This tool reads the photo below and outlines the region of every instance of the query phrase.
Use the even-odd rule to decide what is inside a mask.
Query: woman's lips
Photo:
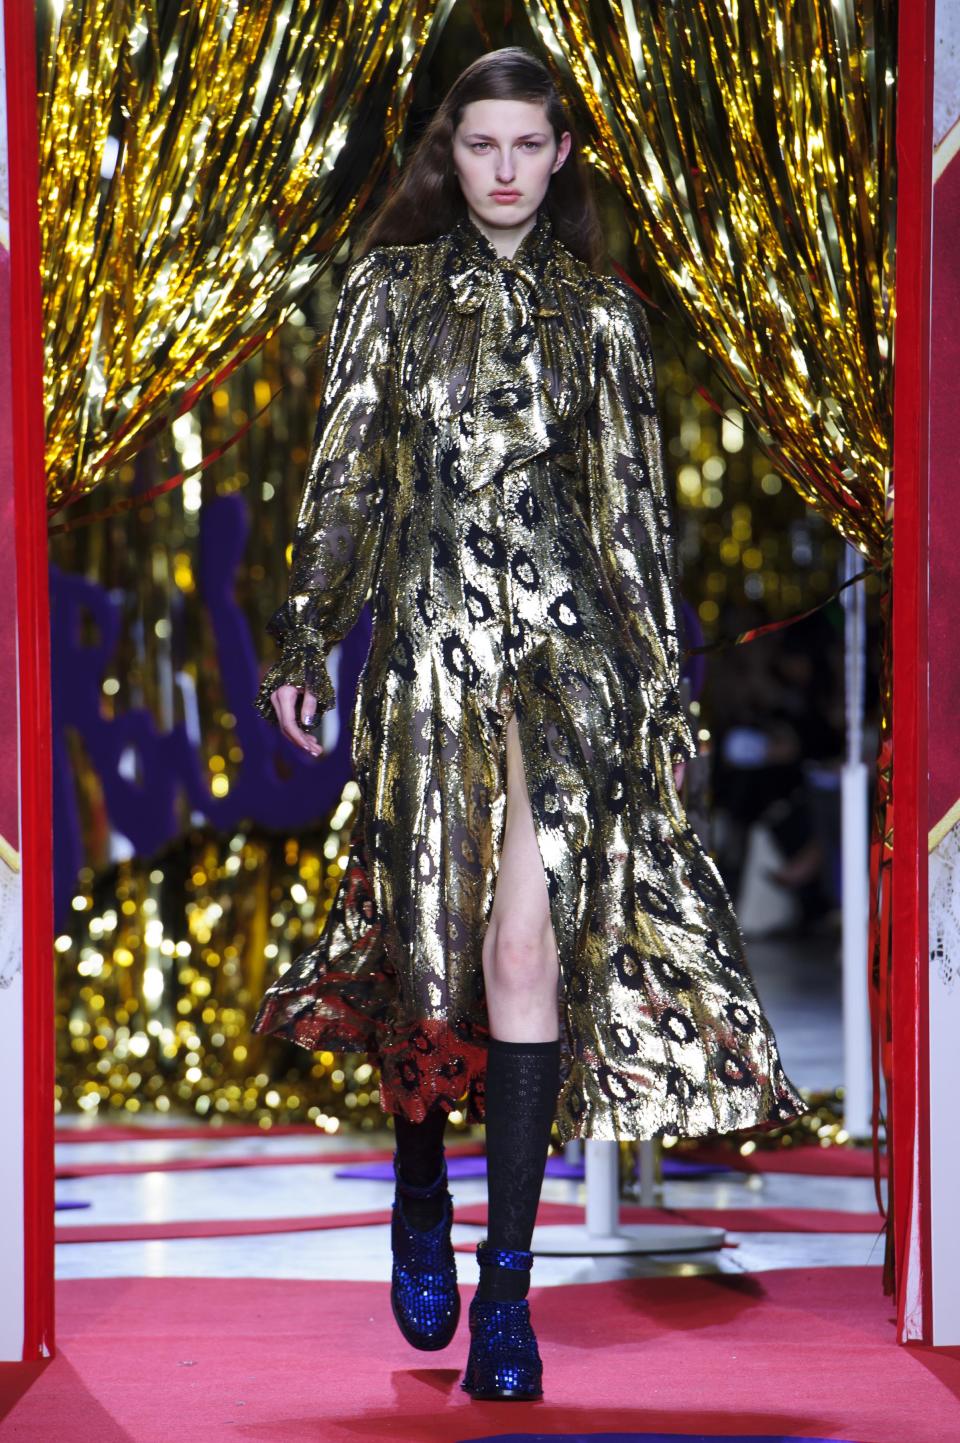
[[[511,202],[519,198],[519,192],[495,192],[491,193],[494,200],[503,203]]]

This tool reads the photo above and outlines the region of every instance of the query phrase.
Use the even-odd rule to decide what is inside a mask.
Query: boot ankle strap
[[[445,1157],[442,1163],[439,1175],[431,1184],[424,1186],[412,1184],[403,1179],[400,1171],[399,1154],[395,1151],[393,1161],[394,1172],[397,1192],[406,1197],[424,1199],[432,1197],[442,1188],[446,1186],[448,1180],[446,1162]]]
[[[494,1266],[517,1270],[531,1270],[533,1261],[533,1251],[503,1249],[493,1248],[484,1241],[478,1244],[476,1250],[477,1261],[481,1267],[488,1266]]]

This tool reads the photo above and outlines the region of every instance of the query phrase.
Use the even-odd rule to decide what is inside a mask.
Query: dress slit
[[[590,787],[580,740],[552,661],[542,655],[529,657],[518,669],[515,695],[519,740],[530,809],[545,881],[558,958],[558,1014],[561,1049],[560,1066],[561,1090],[565,1089],[582,1056],[584,1039],[578,1035],[571,991],[589,907],[594,868],[586,864],[594,849],[594,805],[583,800]],[[558,1114],[562,1139],[566,1139],[562,1112]]]
[[[564,1041],[565,1021],[563,1014],[565,1001],[564,974],[560,954],[561,944],[558,929],[559,909],[553,898],[550,875],[547,870],[546,859],[546,839],[532,806],[529,784],[530,767],[524,749],[523,731],[518,710],[515,704],[499,732],[501,756],[500,770],[504,780],[504,792],[506,796],[508,785],[508,763],[507,730],[511,719],[515,714],[517,718],[518,744],[527,796],[548,903],[548,907],[558,958],[558,1006],[561,1040]],[[509,800],[504,808],[503,824],[494,850],[495,860],[490,887],[490,911],[492,908],[501,862],[507,821],[509,817]],[[485,925],[489,925],[489,909]],[[566,1045],[569,1053],[569,1039]]]

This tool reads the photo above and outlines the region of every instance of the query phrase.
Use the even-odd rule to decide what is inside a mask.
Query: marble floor
[[[57,1182],[57,1200],[91,1205],[58,1213],[58,1223],[72,1227],[122,1222],[303,1217],[389,1209],[393,1189],[389,1182],[336,1178],[337,1164],[283,1164],[284,1156],[323,1155],[348,1149],[390,1145],[392,1134],[286,1136],[210,1139],[199,1126],[196,1139],[165,1138],[162,1122],[151,1137],[112,1143],[58,1142],[59,1163],[257,1155],[277,1160],[274,1166],[63,1179]],[[57,1275],[62,1278],[141,1276],[237,1276],[388,1281],[390,1272],[389,1228],[378,1225],[261,1236],[57,1244]],[[786,1072],[800,1089],[829,1089],[841,1081],[841,983],[836,939],[752,941],[749,954],[761,999],[776,1033]],[[750,1272],[785,1267],[880,1265],[884,1241],[870,1234],[728,1232],[727,1246],[701,1252],[608,1257],[537,1257],[535,1279],[537,1286],[689,1272]],[[656,1201],[671,1207],[795,1207],[867,1212],[875,1209],[872,1179],[748,1173],[731,1172],[665,1180]],[[542,1197],[553,1202],[584,1202],[584,1183],[547,1177]],[[484,1179],[453,1179],[454,1206],[485,1200]],[[478,1269],[471,1253],[457,1255],[462,1282],[475,1283]],[[477,1241],[480,1229],[457,1224],[454,1241]]]

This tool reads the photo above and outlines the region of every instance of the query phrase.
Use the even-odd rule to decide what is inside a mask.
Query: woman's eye
[[[473,142],[470,147],[476,152],[489,148],[489,142]],[[525,148],[537,150],[541,148],[542,142],[528,141],[522,143]]]

